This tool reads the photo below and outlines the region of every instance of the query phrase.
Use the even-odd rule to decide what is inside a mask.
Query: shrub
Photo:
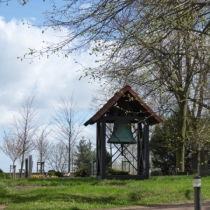
[[[79,169],[75,172],[75,176],[78,177],[87,177],[89,173],[88,168],[89,167],[84,167]]]
[[[63,173],[59,172],[61,171],[56,171],[55,174],[55,176],[62,177],[63,177]]]
[[[61,171],[49,170],[47,174],[50,176],[52,176],[63,177],[63,173],[59,172]]]
[[[5,179],[9,179],[10,178],[9,175],[4,173],[2,169],[0,169],[0,179],[5,178]]]
[[[54,170],[49,170],[47,174],[51,176],[55,176],[56,171]]]
[[[117,169],[109,168],[108,170],[108,174],[111,175],[128,175],[129,173],[130,172],[118,170]]]

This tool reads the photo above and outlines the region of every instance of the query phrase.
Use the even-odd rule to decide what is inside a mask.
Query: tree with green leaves
[[[150,148],[152,156],[152,163],[154,168],[164,168],[165,172],[171,168],[175,170],[176,166],[176,152],[179,148],[178,145],[180,144],[179,127],[179,121],[177,113],[173,113],[175,114],[165,118],[163,123],[156,125],[152,133],[150,144]],[[196,118],[188,117],[187,120],[186,136],[185,147],[186,148],[185,155],[184,163],[185,165],[186,171],[192,171],[199,174],[203,171],[205,173],[205,166],[207,163],[209,157],[206,157],[205,153],[209,150],[209,145],[210,141],[209,137],[210,133],[210,128],[209,124],[210,120],[209,112],[203,112],[200,118]]]
[[[161,124],[156,125],[152,133],[150,144],[150,148],[152,160],[152,168],[160,168],[162,172],[163,175],[169,175],[173,172],[174,172],[181,169],[177,169],[176,164],[176,153],[179,148],[178,146],[180,143],[179,133],[178,126],[179,121],[176,114],[173,115],[169,117],[165,118],[164,117],[164,122]],[[188,153],[187,155],[185,152],[185,166],[188,166],[187,169],[189,170],[189,162],[187,158]]]
[[[128,84],[137,89],[142,98],[146,97],[152,99],[159,95],[161,99],[166,95],[169,100],[166,101],[168,107],[178,110],[179,117],[179,121],[178,125],[180,141],[176,153],[176,167],[185,170],[184,160],[187,137],[187,119],[192,117],[192,111],[199,118],[200,113],[210,108],[208,104],[209,100],[207,96],[210,71],[209,64],[210,59],[209,54],[209,46],[210,24],[209,20],[210,6],[209,1],[204,0],[198,1],[194,0],[184,1],[177,0],[173,1],[169,0],[131,0],[127,1],[99,0],[94,1],[78,0],[66,0],[61,8],[54,5],[53,10],[45,13],[46,19],[45,26],[54,28],[58,30],[67,29],[67,33],[59,43],[49,43],[47,47],[37,50],[32,49],[24,56],[32,58],[62,52],[66,58],[69,53],[78,50],[88,50],[90,54],[97,56],[98,67],[84,69],[84,74],[94,78],[104,79],[110,83],[117,84],[121,86]],[[158,104],[156,100],[154,107],[162,106],[165,104]]]
[[[78,142],[80,143],[76,146],[77,148],[76,155],[75,153],[76,159],[75,158],[74,163],[77,169],[83,168],[85,167],[89,167],[90,163],[94,163],[93,162],[95,159],[95,153],[92,149],[92,145],[90,141],[91,140],[87,141],[84,138],[84,137]]]
[[[209,158],[209,155],[205,155],[206,151],[209,151],[210,140],[209,135],[210,137],[210,115],[209,111],[207,111],[202,113],[201,117],[195,117],[187,120],[188,126],[188,130],[187,134],[186,147],[190,152],[192,157],[194,157],[194,160],[196,167],[192,167],[193,171],[196,171],[200,176],[201,172],[201,169],[205,170],[205,167],[201,167],[207,165],[207,162]]]

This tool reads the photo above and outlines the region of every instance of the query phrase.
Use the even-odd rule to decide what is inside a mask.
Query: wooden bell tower
[[[154,113],[150,107],[146,105],[138,95],[132,90],[130,86],[126,86],[119,91],[116,92],[112,98],[95,114],[84,124],[85,126],[96,123],[97,124],[96,131],[96,175],[98,179],[149,179],[149,126],[162,122],[162,119]],[[114,165],[121,158],[122,163],[122,169],[120,170],[113,169]],[[124,170],[123,166],[125,163],[129,165],[129,170]],[[112,154],[107,155],[108,148],[112,148]],[[131,174],[130,168],[133,169]],[[134,148],[134,150],[130,148]]]

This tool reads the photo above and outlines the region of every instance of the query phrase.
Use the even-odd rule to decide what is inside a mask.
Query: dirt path
[[[2,204],[0,204],[0,210],[3,210],[4,209],[6,205]]]
[[[194,204],[192,203],[181,203],[179,204],[174,204],[156,205],[140,206],[122,207],[118,208],[100,209],[101,210],[194,210]],[[210,201],[202,201],[202,210],[210,210]]]

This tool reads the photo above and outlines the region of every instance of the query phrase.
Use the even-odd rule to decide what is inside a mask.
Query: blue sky
[[[26,5],[22,6],[18,1],[14,0],[12,0],[12,1],[7,4],[9,5],[3,4],[1,5],[0,9],[0,13],[5,19],[5,21],[9,21],[14,18],[21,19],[19,20],[26,19],[30,20],[32,17],[36,19],[38,23],[42,23],[44,19],[43,18],[43,12],[51,8],[52,4],[48,1],[43,2],[43,0],[32,0],[28,1]]]
[[[43,34],[41,29],[37,27],[28,28],[27,25],[22,25],[22,20],[26,20],[36,25],[41,25],[44,20],[42,13],[51,7],[50,1],[43,2],[42,0],[31,0],[24,6],[20,5],[17,1],[13,0],[8,5],[2,4],[0,8],[0,44],[1,48],[0,53],[0,136],[0,143],[1,145],[3,129],[10,124],[13,117],[18,115],[20,105],[24,98],[29,96],[33,93],[35,97],[34,105],[37,109],[38,116],[42,125],[45,126],[49,121],[54,107],[59,104],[60,97],[69,97],[73,91],[79,112],[87,113],[87,121],[94,112],[90,112],[90,103],[95,90],[99,87],[99,83],[89,83],[88,77],[79,81],[79,77],[84,74],[77,71],[81,67],[73,61],[75,57],[85,66],[90,66],[94,65],[94,57],[90,57],[88,53],[72,55],[68,59],[52,55],[48,60],[45,56],[41,59],[35,59],[31,65],[29,60],[20,61],[17,57],[21,57],[27,52],[28,48],[39,48],[43,46],[43,40],[54,41],[59,40],[54,31],[50,29]],[[11,160],[0,151],[0,168],[8,172]],[[95,127],[87,126],[82,135],[90,139],[95,139]]]

